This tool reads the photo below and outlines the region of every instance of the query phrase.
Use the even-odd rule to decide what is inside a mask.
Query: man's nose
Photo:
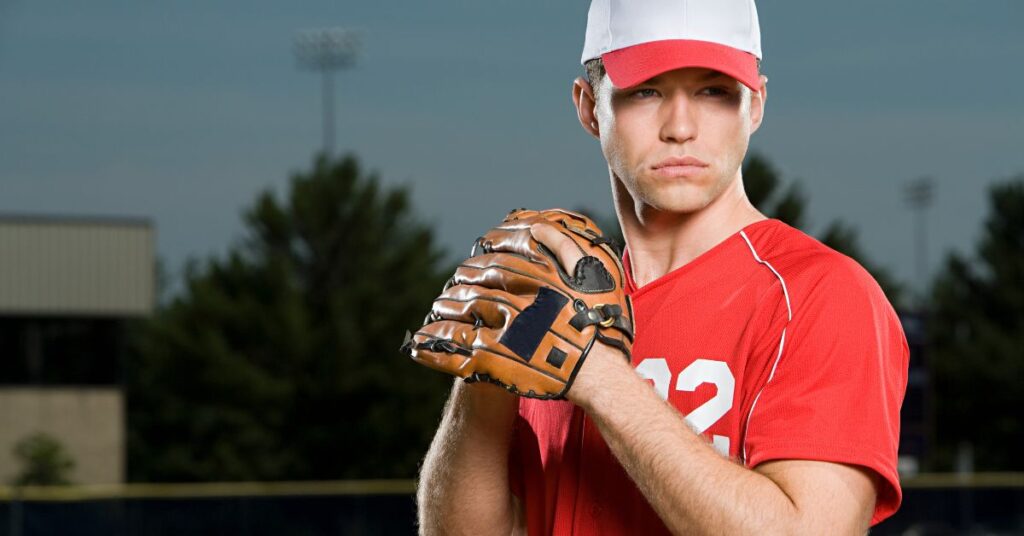
[[[686,95],[676,93],[662,102],[660,139],[667,143],[681,143],[696,137],[696,110]]]

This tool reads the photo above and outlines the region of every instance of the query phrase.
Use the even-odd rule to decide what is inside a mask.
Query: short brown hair
[[[606,73],[602,58],[598,57],[587,61],[584,65],[585,73],[585,77],[590,84],[596,96],[599,85],[603,80]]]

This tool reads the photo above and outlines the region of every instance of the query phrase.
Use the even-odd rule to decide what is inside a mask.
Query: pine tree
[[[293,175],[284,200],[265,190],[244,214],[248,236],[224,257],[192,263],[185,276],[184,291],[156,313],[138,334],[135,355],[127,370],[129,449],[129,477],[134,480],[248,480],[412,477],[433,433],[451,382],[450,378],[414,365],[398,352],[405,330],[419,324],[452,269],[440,266],[442,255],[428,227],[413,220],[408,190],[383,187],[375,174],[364,173],[353,155],[335,160],[320,156],[308,172]]]
[[[961,444],[972,443],[977,470],[1023,470],[1024,462],[1017,451],[1024,436],[1020,415],[1024,398],[1024,216],[1024,174],[991,188],[989,195],[990,211],[973,259],[955,253],[948,256],[933,285],[931,313],[928,324],[929,356],[935,384],[936,444],[934,464],[940,468],[951,469],[955,452]]]

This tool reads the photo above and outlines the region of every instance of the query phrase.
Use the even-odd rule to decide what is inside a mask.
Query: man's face
[[[733,181],[737,180],[750,136],[760,125],[764,94],[752,92],[736,80],[719,72],[701,68],[684,68],[664,73],[629,89],[614,88],[607,76],[599,88],[594,111],[597,121],[602,149],[611,169],[621,180],[636,202],[657,210],[678,213],[693,213],[711,204]],[[684,165],[683,157],[694,157],[701,162],[697,165]]]

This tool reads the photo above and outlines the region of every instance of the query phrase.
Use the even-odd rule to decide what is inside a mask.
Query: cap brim
[[[724,45],[712,42],[693,40],[663,40],[644,43],[609,52],[602,55],[604,66],[614,86],[621,88],[629,88],[665,72],[686,67],[699,67],[719,71],[734,78],[755,91],[760,90],[760,80],[756,58],[753,54]]]

